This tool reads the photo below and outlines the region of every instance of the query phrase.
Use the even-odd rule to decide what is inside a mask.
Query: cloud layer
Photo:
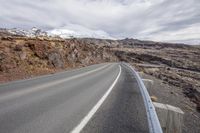
[[[13,28],[13,27],[26,28],[30,28],[34,26],[47,30],[59,29],[64,28],[76,31],[80,27],[86,31],[100,31],[104,34],[117,38],[131,37],[134,38],[164,41],[179,41],[186,42],[195,40],[196,41],[200,40],[200,0],[36,0],[32,1],[28,0],[0,0],[0,27]]]

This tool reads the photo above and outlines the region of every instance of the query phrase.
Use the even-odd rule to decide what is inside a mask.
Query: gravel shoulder
[[[167,104],[181,108],[185,114],[184,114],[183,133],[199,133],[200,131],[200,113],[196,110],[196,106],[189,98],[184,95],[181,88],[170,85],[157,78],[156,78],[153,76],[146,74],[143,73],[143,78],[148,79],[150,79],[154,81],[154,84],[152,88],[150,89],[148,89],[150,96],[154,96],[158,98],[158,101],[156,102]]]

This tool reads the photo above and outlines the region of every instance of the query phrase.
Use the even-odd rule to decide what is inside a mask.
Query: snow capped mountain
[[[12,34],[16,35],[20,35],[30,37],[45,36],[47,36],[47,32],[40,30],[42,29],[36,29],[38,28],[34,27],[33,28],[29,30],[19,29],[18,28],[8,29],[7,31]]]
[[[110,36],[110,35],[103,31],[99,30],[96,31],[87,29],[88,30],[83,29],[85,30],[73,30],[64,28],[62,29],[55,29],[48,31],[47,32],[49,36],[58,36],[62,38],[71,38],[75,37],[80,38],[94,38],[109,39],[114,39],[114,38]]]
[[[32,37],[44,36],[51,37],[49,36],[56,37],[60,37],[65,39],[66,38],[92,38],[109,39],[116,39],[112,37],[107,33],[103,31],[99,30],[92,30],[85,28],[81,27],[70,29],[72,28],[63,28],[50,30],[46,31],[42,31],[42,30],[35,27],[31,28],[33,29],[26,30],[17,28],[7,29],[8,32],[15,35],[19,35],[23,36]]]

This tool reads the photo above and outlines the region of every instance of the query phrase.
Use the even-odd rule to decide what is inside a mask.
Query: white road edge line
[[[115,80],[103,96],[96,104],[89,112],[81,121],[70,133],[80,133],[81,131],[86,125],[92,117],[102,104],[110,93],[114,87],[118,80],[121,74],[121,66],[119,65],[120,70],[118,74],[116,79]]]

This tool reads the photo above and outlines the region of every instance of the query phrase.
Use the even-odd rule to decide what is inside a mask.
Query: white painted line
[[[51,87],[56,85],[59,84],[63,83],[67,81],[82,77],[88,75],[97,71],[99,71],[103,69],[109,65],[105,65],[105,66],[100,67],[96,69],[89,71],[87,71],[87,72],[72,76],[73,77],[66,78],[59,80],[51,82],[46,83],[44,84],[38,85],[31,87],[25,89],[25,90],[18,91],[11,93],[6,94],[8,95],[4,94],[3,96],[0,96],[0,101],[5,100],[11,98],[19,97],[20,96],[28,93],[35,92],[39,90],[48,89],[48,87]]]
[[[90,111],[82,120],[70,133],[77,133],[81,132],[81,131],[86,125],[92,117],[102,104],[110,93],[114,87],[118,80],[121,74],[121,66],[119,65],[120,70],[118,74],[116,79],[115,80],[103,96],[97,103]]]

